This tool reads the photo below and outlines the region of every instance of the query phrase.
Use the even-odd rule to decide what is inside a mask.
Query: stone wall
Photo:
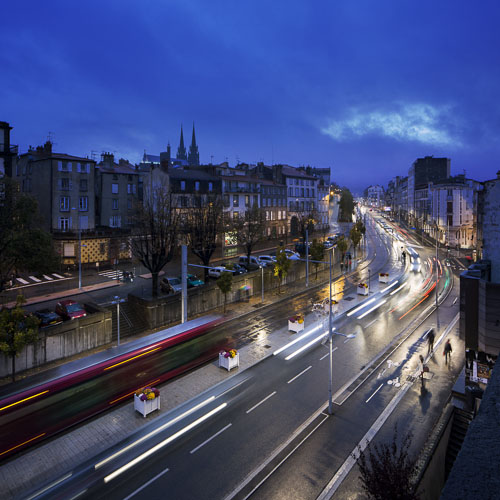
[[[90,314],[83,318],[67,322],[45,329],[40,329],[40,340],[35,344],[26,346],[16,359],[16,373],[87,351],[111,342],[112,328],[111,312],[99,309],[85,303],[85,308]],[[11,359],[0,352],[0,377],[5,377],[11,375]]]
[[[499,179],[484,182],[483,192],[481,194],[482,202],[480,215],[482,219],[482,234],[483,258],[491,260],[492,265],[491,272],[491,281],[495,283],[500,283],[500,179]]]
[[[491,355],[497,356],[500,352],[500,284],[481,280],[479,284],[478,331],[478,350]]]

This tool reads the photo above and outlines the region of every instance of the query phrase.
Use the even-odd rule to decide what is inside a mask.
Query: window
[[[65,212],[65,211],[69,211],[69,204],[70,198],[68,197],[60,197],[60,211]]]
[[[313,189],[311,189],[311,197],[314,197],[315,195],[315,190]]]
[[[258,206],[258,197],[259,196],[255,195],[254,196],[253,206]]]
[[[233,218],[234,220],[238,220],[238,213],[239,212],[235,211],[233,213]]]
[[[75,244],[71,243],[64,243],[63,250],[63,256],[66,257],[75,257]]]
[[[118,189],[118,183],[112,183],[112,194],[118,194],[119,190]]]
[[[250,205],[250,199],[249,195],[246,195],[245,198],[245,207],[249,207]]]
[[[186,186],[185,185],[185,181],[180,181],[180,189],[183,191],[185,191]]]
[[[133,192],[133,184],[129,183],[127,185],[127,192],[128,194],[132,194]]]
[[[300,188],[301,190],[301,195],[299,196],[304,197],[304,188]]]
[[[82,211],[88,211],[88,197],[86,196],[82,196],[79,200],[79,210]]]
[[[237,195],[233,195],[233,207],[239,207],[239,196]]]
[[[213,189],[213,184],[214,183],[210,182],[208,184],[208,190],[210,193]]]
[[[181,202],[181,206],[182,208],[186,208],[187,206],[187,197],[185,196],[181,196],[180,200]]]
[[[84,173],[89,173],[90,171],[90,164],[84,163],[77,163],[77,172]]]
[[[270,212],[266,210],[265,215],[266,213],[266,220],[269,220],[270,218],[269,213]]]
[[[295,196],[299,196],[299,188],[295,188]]]
[[[200,183],[199,181],[195,181],[195,191],[199,191],[200,189]]]
[[[79,190],[82,191],[87,191],[88,189],[88,180],[86,179],[80,179],[79,184]]]
[[[266,205],[266,198],[262,198],[262,206],[265,207]]]
[[[112,200],[112,209],[114,210],[118,210],[118,204],[119,200],[115,198],[113,199]]]
[[[66,162],[58,161],[58,171],[67,172],[71,172],[72,170],[72,165],[70,162]]]
[[[129,199],[127,201],[127,209],[130,210],[132,209],[132,201],[133,200]]]
[[[223,197],[223,203],[224,207],[229,207],[229,196],[228,194],[224,194]]]
[[[58,178],[59,189],[62,190],[70,190],[72,189],[72,185],[69,179],[70,178],[60,178],[59,180]]]
[[[59,217],[58,224],[58,228],[63,231],[68,231],[69,229],[69,218],[67,217]]]
[[[309,197],[309,188],[306,188],[306,197]]]
[[[115,215],[110,217],[110,227],[121,227],[121,217],[117,215]]]

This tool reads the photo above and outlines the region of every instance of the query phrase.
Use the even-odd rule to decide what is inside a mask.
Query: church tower
[[[199,153],[197,143],[196,145],[195,130],[194,124],[193,122],[192,141],[189,150],[188,158],[188,162],[190,166],[199,166]]]
[[[176,158],[179,160],[187,160],[186,149],[184,145],[183,133],[183,129],[181,124],[180,144],[177,150],[177,154]]]

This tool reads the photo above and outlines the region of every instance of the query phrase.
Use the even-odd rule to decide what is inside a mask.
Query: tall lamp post
[[[435,223],[435,237],[436,245],[435,266],[435,302],[436,310],[438,307],[438,225],[436,220]]]
[[[82,246],[81,239],[81,217],[79,214],[78,219],[78,263],[79,273],[78,288],[81,289],[82,287],[82,261],[81,250]],[[72,211],[76,211],[77,209],[73,207],[71,209]]]

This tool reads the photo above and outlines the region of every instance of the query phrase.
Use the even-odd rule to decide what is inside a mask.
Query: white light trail
[[[346,316],[350,316],[354,314],[368,305],[376,301],[376,298],[372,298],[366,302],[362,303],[360,306],[353,310],[347,313]]]
[[[327,335],[328,335],[328,332],[325,332],[300,348],[289,355],[284,359],[287,360],[291,359],[311,346],[315,343],[320,340]]]
[[[399,287],[391,292],[390,295],[391,296],[395,294],[402,289],[408,284],[406,283],[405,283]]]
[[[387,302],[387,300],[382,300],[381,302],[377,304],[373,307],[358,317],[357,319],[361,319],[368,315],[370,313],[378,308]]]
[[[321,328],[322,325],[318,325],[308,332],[295,339],[295,340],[276,350],[272,355],[276,355],[280,353],[298,342],[314,333]]]

